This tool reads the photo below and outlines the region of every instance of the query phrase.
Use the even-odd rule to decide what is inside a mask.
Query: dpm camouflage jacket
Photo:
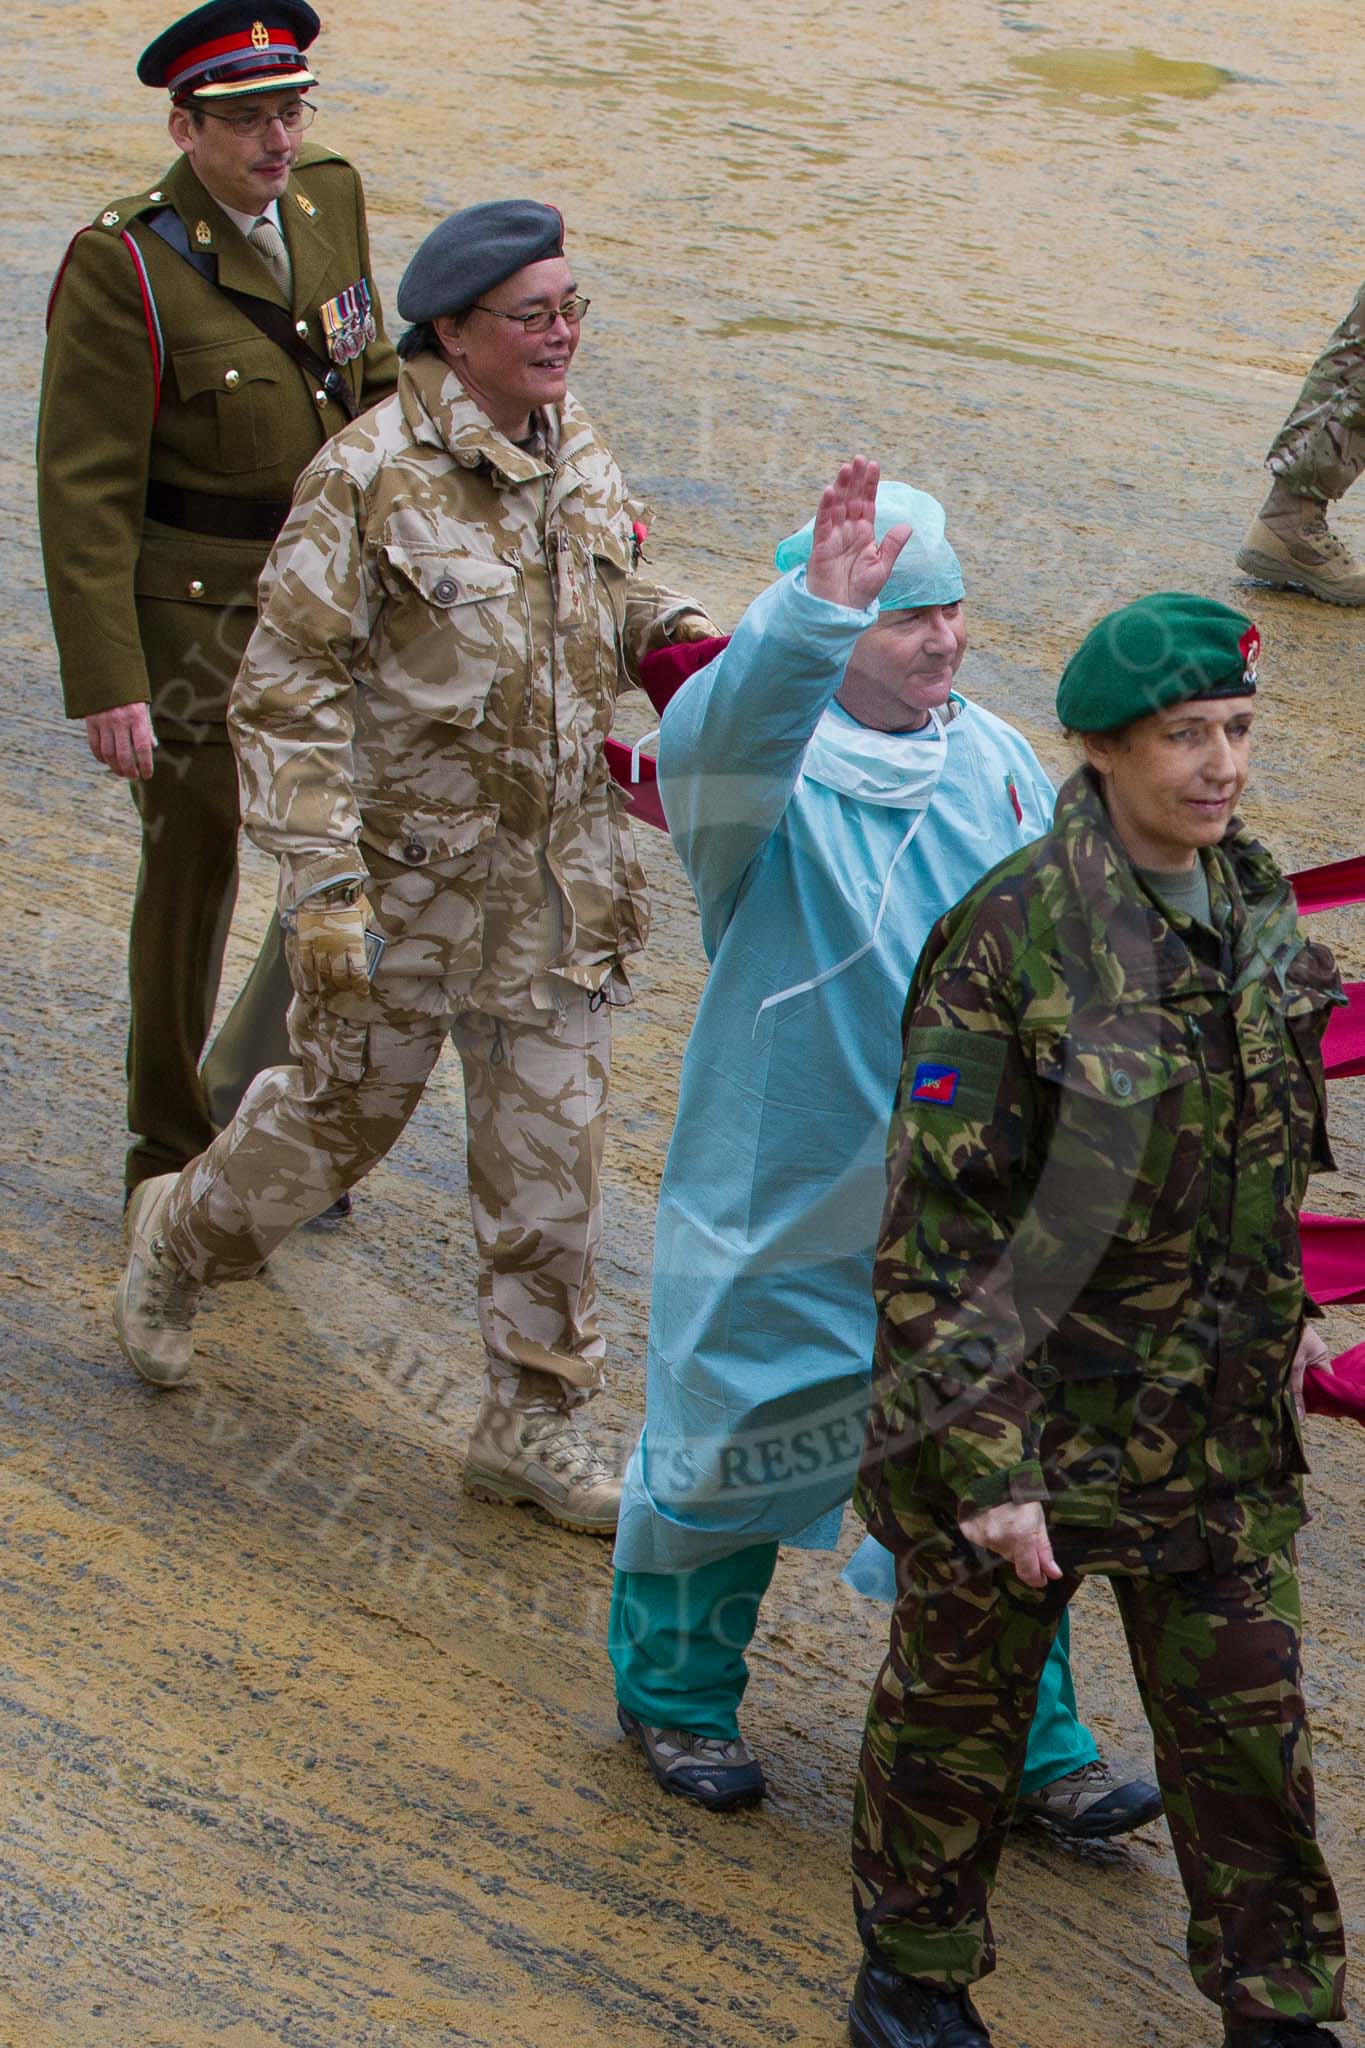
[[[1112,832],[1096,782],[1082,769],[1060,792],[1053,831],[997,867],[929,936],[910,991],[875,1285],[879,1316],[873,1404],[858,1496],[864,1517],[890,1547],[952,1545],[957,1519],[1005,1501],[1043,1501],[1059,1562],[1083,1568],[1221,1569],[1280,1547],[1303,1520],[1303,1448],[1287,1387],[1305,1307],[1296,1219],[1310,1172],[1328,1165],[1320,1039],[1340,984],[1329,952],[1301,936],[1291,891],[1272,860],[1235,820],[1206,865],[1218,935],[1156,905]]]
[[[635,681],[641,655],[667,641],[669,621],[698,607],[635,576],[631,505],[616,465],[571,397],[547,417],[543,443],[523,449],[501,436],[436,356],[404,364],[396,394],[336,436],[300,476],[292,512],[261,581],[261,614],[232,694],[228,721],[239,758],[245,829],[281,861],[281,908],[336,880],[368,876],[375,928],[389,941],[383,974],[426,983],[426,1007],[440,1007],[453,980],[467,995],[472,975],[509,989],[545,969],[594,990],[644,941],[647,918],[643,879],[603,751],[618,689]]]

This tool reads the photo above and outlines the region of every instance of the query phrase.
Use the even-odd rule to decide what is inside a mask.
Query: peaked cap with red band
[[[147,86],[168,88],[173,100],[221,100],[259,93],[303,88],[318,83],[302,54],[320,33],[320,18],[305,0],[268,0],[268,4],[243,4],[243,0],[211,0],[165,30],[143,53],[137,65],[137,77]]]

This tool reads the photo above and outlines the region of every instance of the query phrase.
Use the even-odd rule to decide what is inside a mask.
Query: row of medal
[[[320,306],[320,315],[327,340],[328,352],[333,362],[346,363],[360,356],[378,334],[368,279],[363,278]]]

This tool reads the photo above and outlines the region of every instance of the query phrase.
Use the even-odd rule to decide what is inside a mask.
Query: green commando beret
[[[1192,594],[1175,592],[1149,595],[1102,618],[1091,630],[1068,664],[1058,686],[1056,709],[1063,726],[1080,733],[1108,733],[1162,708],[1192,699],[1254,694],[1261,636],[1248,617],[1214,600]]]

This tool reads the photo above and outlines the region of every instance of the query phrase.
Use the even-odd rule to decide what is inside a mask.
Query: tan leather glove
[[[325,1000],[336,994],[348,992],[365,994],[370,985],[365,956],[365,934],[370,911],[363,893],[350,903],[327,902],[325,896],[306,900],[294,914],[295,959],[300,992]]]
[[[673,644],[681,644],[721,637],[721,629],[702,613],[690,612],[681,615],[670,622],[668,630]]]

